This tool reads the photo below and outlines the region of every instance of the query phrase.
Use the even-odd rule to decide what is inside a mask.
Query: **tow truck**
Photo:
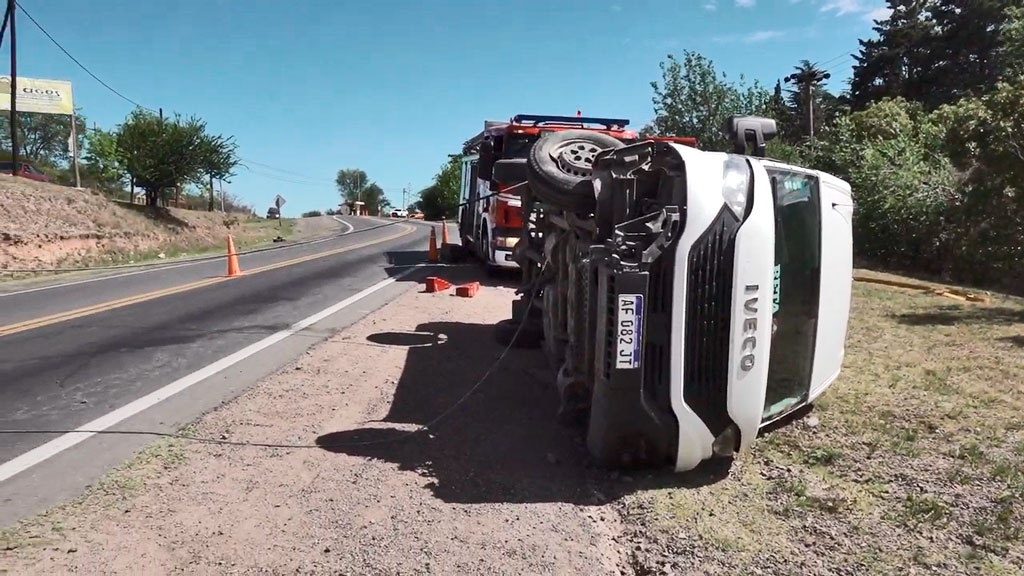
[[[507,140],[491,149],[500,158],[485,170],[466,165],[475,187],[468,194],[517,189],[516,225],[492,224],[483,240],[510,238],[517,227],[519,239],[495,241],[522,268],[521,297],[513,303],[514,338],[535,334],[552,365],[561,400],[559,415],[585,423],[589,451],[600,464],[613,468],[668,464],[683,472],[715,457],[727,458],[750,447],[761,428],[810,404],[836,380],[842,365],[851,297],[853,200],[850,185],[828,173],[766,159],[766,144],[777,132],[774,120],[740,116],[730,118],[725,129],[733,142],[732,153],[704,151],[680,141],[641,138],[624,132],[625,121],[607,121],[602,131],[562,126],[581,119],[516,117],[511,123],[485,127],[476,146],[500,136]],[[467,219],[464,234],[476,239],[478,219]],[[544,122],[552,122],[557,129],[543,130]]]
[[[511,253],[523,234],[521,189],[525,184],[525,163],[529,149],[544,135],[569,130],[586,131],[605,135],[627,142],[637,140],[636,132],[625,129],[630,120],[609,118],[585,117],[579,114],[575,116],[517,114],[508,121],[485,121],[483,130],[464,143],[462,152],[461,197],[462,208],[459,214],[459,231],[463,246],[468,248],[489,268],[519,268]],[[570,158],[565,168],[571,172],[574,160]]]

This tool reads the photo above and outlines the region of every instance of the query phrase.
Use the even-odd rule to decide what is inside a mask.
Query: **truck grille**
[[[683,372],[683,398],[716,437],[731,423],[728,413],[727,400],[730,319],[735,245],[735,237],[740,223],[724,208],[708,229],[694,245],[689,256],[687,275],[687,299]]]

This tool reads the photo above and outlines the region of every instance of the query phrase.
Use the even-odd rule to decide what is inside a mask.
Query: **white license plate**
[[[643,326],[643,296],[639,294],[620,294],[618,298],[616,329],[617,347],[615,365],[616,369],[634,369],[639,368],[641,362]]]

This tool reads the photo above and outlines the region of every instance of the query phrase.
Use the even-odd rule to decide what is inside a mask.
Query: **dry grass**
[[[683,564],[706,573],[835,573],[904,574],[927,569],[943,573],[1020,574],[1024,565],[1024,354],[1024,302],[997,297],[988,305],[959,303],[946,298],[874,285],[856,284],[845,368],[839,381],[819,401],[813,414],[820,423],[810,426],[807,418],[762,436],[751,451],[736,462],[728,480],[702,488],[661,490],[642,497],[643,521],[661,535],[662,553],[687,559]]]
[[[0,175],[0,268],[23,268],[30,269],[121,264],[155,259],[161,254],[166,258],[224,249],[225,237],[229,233],[235,236],[237,246],[244,248],[269,243],[275,235],[289,236],[294,222],[285,220],[280,231],[277,222],[243,216],[172,209],[153,212],[143,207],[110,201],[88,190],[79,190]]]

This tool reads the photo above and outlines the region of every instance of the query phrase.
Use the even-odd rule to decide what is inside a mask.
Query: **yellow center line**
[[[216,277],[133,296],[33,319],[0,327],[0,337],[83,317],[167,296],[192,290],[230,280],[232,277]],[[398,227],[404,229],[402,232],[374,240],[340,248],[317,253],[259,267],[243,272],[243,277],[260,273],[338,254],[396,239],[414,232],[415,228],[400,223]]]

